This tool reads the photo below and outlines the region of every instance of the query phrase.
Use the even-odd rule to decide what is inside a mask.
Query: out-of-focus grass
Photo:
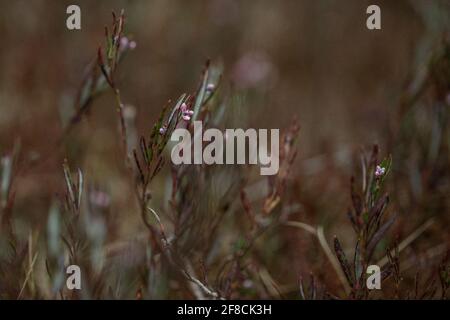
[[[59,25],[64,19],[64,4],[32,5],[35,10],[25,10],[23,23],[9,21],[15,12],[25,9],[25,2],[1,3],[0,29],[10,50],[0,52],[1,138],[2,165],[1,169],[0,298],[337,298],[445,298],[448,285],[448,264],[444,261],[448,247],[449,179],[449,131],[448,125],[450,58],[446,35],[448,8],[444,2],[403,1],[383,3],[383,30],[378,33],[368,33],[363,22],[366,3],[355,1],[341,7],[331,1],[243,4],[215,0],[207,3],[124,2],[96,4],[83,1],[83,32],[69,32]],[[213,127],[282,127],[282,167],[278,176],[264,179],[251,167],[171,167],[167,148],[158,155],[178,117],[176,105],[184,101],[192,107],[196,114]],[[138,44],[117,66],[106,57],[111,48],[103,47],[101,61],[96,54],[97,45],[104,42],[101,20],[108,23],[110,7],[126,7],[127,18],[124,33]],[[373,262],[385,268],[381,293],[364,290],[365,268]],[[83,276],[83,290],[71,292],[65,289],[65,265],[80,264]],[[377,164],[392,157],[392,167],[382,184],[372,179]],[[205,99],[201,84],[207,70],[207,82],[216,83],[214,94]],[[374,142],[381,146],[375,160],[361,160]],[[162,125],[169,125],[167,136],[158,134]],[[59,19],[39,19],[44,12]],[[169,98],[164,115],[158,120],[162,107]],[[289,125],[295,116],[299,117],[300,133],[296,123]],[[211,65],[202,68],[207,57],[213,58]],[[347,216],[347,208],[352,208],[351,223]],[[89,86],[91,80],[99,83],[98,87]],[[181,92],[192,93],[177,99]],[[352,192],[349,177],[354,176]]]

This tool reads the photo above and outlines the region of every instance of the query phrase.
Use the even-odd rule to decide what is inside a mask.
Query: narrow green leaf
[[[69,193],[70,200],[73,205],[76,205],[77,203],[74,191],[74,185],[71,177],[70,170],[69,166],[68,166],[67,162],[64,162],[63,166],[66,184],[68,193]]]
[[[208,62],[203,75],[202,83],[196,95],[196,97],[193,112],[194,110],[193,121],[195,121],[196,120],[201,110],[201,109],[205,96],[209,72],[209,64]]]
[[[78,169],[78,187],[77,185],[78,191],[77,206],[78,210],[81,206],[81,199],[83,188],[83,175],[80,169]]]

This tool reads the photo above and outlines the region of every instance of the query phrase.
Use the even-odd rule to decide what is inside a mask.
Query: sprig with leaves
[[[123,105],[120,98],[120,92],[117,87],[116,76],[115,76],[118,65],[123,59],[129,51],[134,49],[136,45],[134,41],[130,40],[124,33],[125,16],[123,9],[118,17],[113,11],[112,14],[112,22],[111,29],[105,26],[105,45],[103,49],[101,45],[97,51],[97,55],[87,67],[84,73],[82,81],[74,102],[74,113],[70,118],[64,130],[63,140],[72,129],[89,111],[91,106],[95,99],[107,91],[108,88],[112,88],[118,105],[117,110],[121,119],[121,127],[124,131],[123,109]]]
[[[365,285],[366,269],[372,260],[373,255],[378,244],[395,221],[395,213],[385,219],[385,213],[389,202],[389,198],[387,194],[380,195],[386,178],[389,173],[391,166],[391,157],[387,158],[379,163],[378,157],[379,151],[378,146],[374,145],[369,161],[362,153],[361,158],[362,173],[361,176],[362,179],[360,192],[356,188],[355,178],[351,177],[351,191],[352,209],[348,209],[348,217],[356,234],[357,240],[352,264],[350,264],[337,237],[334,238],[334,248],[341,267],[350,288],[352,297],[357,298],[367,297],[368,291]]]

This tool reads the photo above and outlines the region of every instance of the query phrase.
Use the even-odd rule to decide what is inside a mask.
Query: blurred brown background
[[[206,58],[224,66],[223,86],[234,87],[240,98],[238,121],[248,127],[284,129],[296,115],[301,125],[298,154],[289,191],[299,209],[295,217],[314,225],[323,224],[330,240],[333,234],[340,234],[345,246],[354,238],[344,212],[350,203],[348,180],[358,166],[354,160],[359,148],[379,143],[382,156],[396,152],[395,157],[406,161],[394,163],[396,171],[388,189],[395,189],[393,211],[399,211],[402,223],[395,226],[396,234],[403,238],[432,215],[442,218],[424,238],[422,248],[448,242],[448,164],[445,159],[449,149],[444,142],[436,161],[425,162],[428,139],[423,145],[407,136],[394,140],[392,136],[399,126],[399,104],[402,94],[421,69],[441,37],[450,30],[450,2],[437,0],[395,0],[374,1],[356,0],[250,1],[216,0],[207,1],[157,0],[112,1],[0,0],[0,33],[2,38],[0,52],[0,155],[10,152],[16,140],[21,142],[21,166],[14,185],[16,193],[14,213],[18,230],[44,229],[49,208],[64,188],[62,164],[66,156],[73,168],[81,167],[90,187],[94,185],[111,196],[110,213],[127,239],[143,228],[136,210],[121,152],[114,98],[108,92],[95,102],[88,115],[74,130],[62,146],[57,146],[63,130],[61,115],[70,107],[82,80],[85,67],[95,56],[97,48],[104,40],[104,25],[111,23],[111,11],[125,9],[127,20],[126,32],[137,42],[137,48],[129,54],[119,68],[119,83],[124,103],[136,107],[138,131],[146,136],[166,101],[195,90]],[[276,280],[283,284],[285,272],[289,272],[290,282],[295,284],[296,271],[303,267],[306,256],[315,262],[319,273],[326,260],[316,242],[291,230],[281,235],[294,241],[276,248],[283,251],[286,261],[277,266]],[[82,9],[82,31],[66,30],[66,6],[77,3]],[[366,27],[366,7],[378,3],[382,12],[382,30],[369,32]],[[169,183],[163,174],[151,187],[159,206],[167,205],[159,198]],[[428,137],[428,128],[434,124],[418,112],[418,126],[411,129],[424,128],[424,136]],[[272,251],[268,245],[267,259],[274,262],[282,251]]]
[[[388,153],[392,123],[396,113],[402,91],[444,32],[450,30],[450,5],[448,1],[428,0],[362,1],[358,0],[250,1],[217,0],[207,1],[40,1],[8,1],[0,0],[0,32],[2,39],[0,51],[0,152],[8,152],[16,139],[20,138],[24,160],[34,164],[22,172],[17,183],[17,211],[31,220],[46,214],[54,195],[63,186],[61,164],[64,157],[68,157],[74,167],[82,167],[90,182],[100,183],[111,192],[115,212],[125,215],[130,196],[124,176],[113,96],[107,94],[94,104],[89,117],[83,120],[62,150],[55,146],[62,132],[60,112],[69,105],[81,81],[85,67],[95,55],[97,47],[103,40],[103,26],[110,23],[112,10],[126,9],[127,31],[138,44],[120,67],[119,78],[124,102],[136,107],[139,132],[148,133],[160,109],[168,99],[176,99],[181,93],[195,90],[203,64],[207,58],[224,65],[224,80],[242,94],[243,115],[249,127],[284,128],[297,115],[301,126],[296,174],[301,177],[298,191],[307,205],[309,194],[328,202],[325,211],[312,208],[327,216],[342,215],[349,201],[346,189],[353,167],[352,156],[360,147],[380,143],[382,154]],[[82,31],[66,30],[66,6],[77,3],[82,9]],[[366,29],[367,5],[377,3],[382,9],[382,31],[370,31]],[[334,175],[319,175],[331,165]],[[137,215],[128,218],[139,224]]]

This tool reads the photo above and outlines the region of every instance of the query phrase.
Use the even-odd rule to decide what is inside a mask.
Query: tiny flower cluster
[[[190,110],[187,105],[186,103],[182,103],[180,107],[179,108],[181,111],[181,115],[183,120],[188,121],[190,121],[192,116],[194,113],[194,111]],[[162,136],[163,135],[167,132],[167,125],[163,125],[159,130],[159,132]]]
[[[385,168],[384,168],[379,165],[377,165],[375,171],[375,177],[379,178],[380,177],[384,175],[385,173]]]
[[[166,133],[167,129],[166,125],[164,125],[159,129],[159,133],[162,135],[164,135]]]
[[[183,120],[188,121],[189,121],[194,113],[193,111],[188,109],[188,107],[186,103],[182,103],[180,107],[182,114],[182,116]]]
[[[130,40],[126,37],[122,37],[120,40],[120,45],[122,49],[131,49],[131,50],[135,49],[137,45],[135,41],[131,40]]]
[[[181,112],[182,119],[186,121],[190,121],[194,113],[194,111],[189,109],[186,103],[182,103],[179,108]],[[209,83],[206,87],[206,92],[211,93],[209,94],[213,93],[216,87],[213,83]],[[128,39],[124,37],[124,38],[121,39],[121,44],[125,47],[129,46],[128,47],[132,49]],[[168,126],[164,125],[159,129],[159,134],[164,135],[167,131],[167,127]],[[135,45],[134,43],[133,47],[134,49]]]

